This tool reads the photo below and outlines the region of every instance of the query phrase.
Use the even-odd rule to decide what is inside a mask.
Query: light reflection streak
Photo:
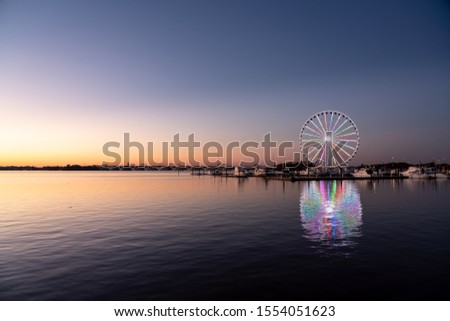
[[[356,244],[355,239],[361,236],[362,216],[362,209],[359,192],[357,187],[353,181],[311,181],[304,185],[301,192],[300,203],[300,210],[302,225],[305,231],[305,237],[314,242],[314,247],[330,249],[335,248],[350,247]]]

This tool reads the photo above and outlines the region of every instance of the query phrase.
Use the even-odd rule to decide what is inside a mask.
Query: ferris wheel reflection
[[[359,191],[356,185],[353,181],[311,181],[304,185],[301,192],[300,203],[300,210],[302,225],[305,231],[305,237],[314,243],[313,247],[321,249],[342,249],[350,247],[356,244],[355,240],[362,235],[361,231],[362,221],[362,209]]]

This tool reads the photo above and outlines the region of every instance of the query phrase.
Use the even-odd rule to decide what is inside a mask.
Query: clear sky
[[[140,142],[170,140],[178,131],[183,139],[193,132],[200,141],[215,140],[225,143],[230,141],[261,140],[269,130],[277,141],[288,140],[298,142],[299,131],[307,117],[322,110],[333,109],[349,114],[359,128],[362,144],[352,164],[398,161],[450,161],[450,3],[446,1],[205,1],[40,1],[0,1],[0,165],[53,165],[102,163],[102,144],[112,140],[123,142],[123,132],[129,132],[132,139]]]

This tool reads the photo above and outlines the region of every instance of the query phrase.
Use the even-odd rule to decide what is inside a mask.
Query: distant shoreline
[[[197,170],[226,169],[234,169],[235,165],[213,167],[203,166],[197,167],[169,165],[171,166],[137,166],[133,165],[127,166],[116,166],[88,165],[76,165],[56,166],[0,166],[0,171],[184,171]],[[364,164],[349,166],[347,167],[356,168],[371,168],[378,169],[382,168],[391,169],[406,169],[411,166],[422,167],[434,167],[446,170],[450,170],[450,165],[446,163],[439,163],[431,162],[416,164],[411,164],[404,162],[397,162],[399,163],[389,162],[391,163]],[[296,163],[292,164],[290,163],[286,164],[283,163],[277,164],[272,167],[275,170],[283,170],[288,169],[293,171],[304,170],[306,167],[302,164]],[[256,168],[257,166],[246,167],[249,169]]]

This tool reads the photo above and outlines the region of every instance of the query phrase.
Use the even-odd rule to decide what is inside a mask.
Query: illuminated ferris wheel
[[[310,117],[302,127],[300,136],[303,162],[306,165],[310,167],[320,167],[329,168],[346,166],[356,153],[359,146],[359,135],[358,130],[354,122],[348,116],[343,113],[335,111],[322,111]]]

